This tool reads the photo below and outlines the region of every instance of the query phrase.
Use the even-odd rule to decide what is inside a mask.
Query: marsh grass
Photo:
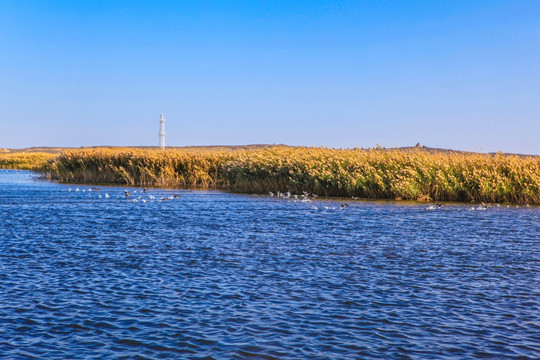
[[[232,151],[195,152],[179,150],[160,151],[125,148],[92,148],[65,151],[49,163],[50,170],[54,178],[66,182],[84,182],[122,184],[137,186],[169,186],[215,188],[249,193],[288,192],[300,194],[304,191],[323,196],[328,196],[415,200],[426,196],[435,201],[451,201],[502,202],[540,204],[540,157],[524,157],[500,154],[492,155],[455,153],[433,154],[421,151],[407,151],[374,149],[368,150],[358,149],[344,150],[317,148],[275,146],[267,148]]]
[[[54,158],[55,155],[50,153],[36,152],[32,152],[30,153],[12,153],[0,154],[0,168],[7,169],[34,170],[33,171],[43,172],[47,171],[48,167],[48,161]]]
[[[172,150],[165,151],[155,150],[146,150],[127,148],[90,148],[86,149],[69,150],[56,157],[50,164],[53,177],[64,182],[84,182],[122,184],[137,186],[166,186],[221,188],[223,184],[219,176],[225,162],[233,159],[235,152],[191,152]]]

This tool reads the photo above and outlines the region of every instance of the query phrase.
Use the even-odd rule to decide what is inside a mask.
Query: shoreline
[[[401,200],[382,198],[334,197],[330,196],[319,196],[308,198],[312,202],[349,202],[353,203],[358,202],[365,202],[382,204],[397,205],[420,206],[418,205],[432,206],[441,203],[445,206],[464,206],[469,205],[476,206],[484,204],[488,207],[502,207],[519,208],[523,207],[540,208],[540,204],[514,203],[507,202],[503,203],[490,203],[476,202],[454,201],[434,201],[428,202],[409,199],[405,200]],[[193,187],[177,187],[171,186],[167,187],[157,186],[147,186],[147,190],[174,190],[183,192],[204,191],[214,191],[238,195],[242,195],[267,198],[272,198],[278,200],[301,201],[302,194],[291,194],[291,197],[286,197],[270,196],[270,194],[242,192],[230,190],[223,188]],[[87,187],[96,186],[108,187],[112,188],[143,189],[143,187],[121,184],[110,183],[76,182],[63,182],[56,180],[48,179],[40,173],[31,170],[17,169],[10,169],[0,168],[0,170],[23,172],[30,172],[36,175],[36,178],[41,181],[47,181],[66,186],[83,186]],[[294,195],[299,196],[299,198],[294,198]]]
[[[522,157],[502,154],[490,155],[455,153],[431,153],[421,150],[406,150],[363,149],[343,150],[337,149],[275,146],[268,148],[246,149],[230,151],[192,152],[170,150],[162,151],[127,148],[88,148],[65,151],[57,155],[38,153],[0,156],[0,167],[32,170],[49,179],[57,180],[62,183],[186,189],[214,189],[246,194],[289,193],[299,195],[306,193],[323,197],[353,199],[414,200],[427,203],[438,202],[540,204],[540,157]]]

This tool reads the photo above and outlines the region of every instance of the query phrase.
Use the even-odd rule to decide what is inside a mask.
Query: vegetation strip
[[[268,148],[232,151],[192,152],[177,150],[162,151],[127,148],[88,148],[68,150],[53,158],[53,155],[31,154],[18,164],[23,168],[49,173],[52,178],[64,182],[125,184],[135,186],[195,187],[223,189],[249,193],[288,192],[299,194],[304,192],[325,196],[415,200],[497,202],[540,204],[540,157],[497,154],[433,153],[414,151],[372,149],[368,150],[358,149],[345,150],[316,148],[275,146]],[[15,167],[18,160],[0,155],[0,166]]]
[[[47,171],[49,165],[48,161],[53,159],[55,155],[51,153],[39,152],[30,152],[28,153],[14,153],[0,154],[0,168],[7,169],[31,170],[33,171],[42,172]]]

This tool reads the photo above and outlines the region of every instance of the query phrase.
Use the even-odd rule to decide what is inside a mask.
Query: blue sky
[[[540,1],[156,1],[45,1],[3,0],[0,4],[0,147],[124,145],[158,145],[158,114],[164,109],[168,146],[273,143],[338,147],[407,146],[420,142],[427,146],[479,151],[498,151],[540,154]]]

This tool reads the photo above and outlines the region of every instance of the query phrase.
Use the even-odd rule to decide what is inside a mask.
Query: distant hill
[[[254,144],[250,145],[223,145],[201,146],[189,146],[183,147],[167,146],[167,150],[184,150],[198,152],[225,151],[233,151],[243,149],[247,149],[268,148],[276,145],[258,144]],[[8,154],[23,153],[44,153],[57,154],[69,149],[78,149],[73,147],[29,147],[31,148],[14,149],[0,148],[0,153]],[[125,148],[148,149],[156,149],[160,148],[156,146],[94,146],[90,147],[80,147],[83,148],[105,148],[118,149]]]
[[[433,148],[424,146],[419,143],[418,142],[415,146],[395,148],[393,149],[397,149],[405,151],[423,151],[427,152],[431,154],[442,153],[465,154],[479,154],[476,152],[464,151],[448,149],[437,148]],[[514,155],[523,157],[538,156],[538,155],[521,154],[513,153],[500,153],[507,155]],[[489,153],[481,153],[484,154],[494,155],[500,152],[491,152]]]
[[[166,148],[169,150],[185,150],[195,152],[230,151],[245,149],[258,149],[276,146],[289,146],[282,144],[277,145],[275,144],[251,144],[247,145],[237,145],[187,146],[183,147],[169,146]],[[421,151],[424,151],[431,154],[441,153],[468,154],[475,154],[476,152],[463,151],[457,150],[437,148],[427,147],[419,143],[414,146],[394,148],[380,148],[384,150]],[[44,153],[57,154],[69,149],[76,149],[71,147],[29,147],[31,148],[15,149],[0,148],[0,153],[6,154],[13,153]],[[158,149],[158,146],[93,146],[91,147],[80,147],[83,148],[126,148],[149,149]],[[505,155],[515,155],[523,157],[527,157],[531,156],[535,157],[540,155],[519,154],[511,153],[502,153]],[[497,153],[492,152],[487,154],[493,155]]]
[[[30,147],[32,148],[15,149],[11,149],[3,148],[5,149],[0,149],[0,153],[8,154],[10,153],[14,154],[15,153],[44,153],[55,154],[60,153],[65,150],[69,149],[71,148],[63,147]]]

